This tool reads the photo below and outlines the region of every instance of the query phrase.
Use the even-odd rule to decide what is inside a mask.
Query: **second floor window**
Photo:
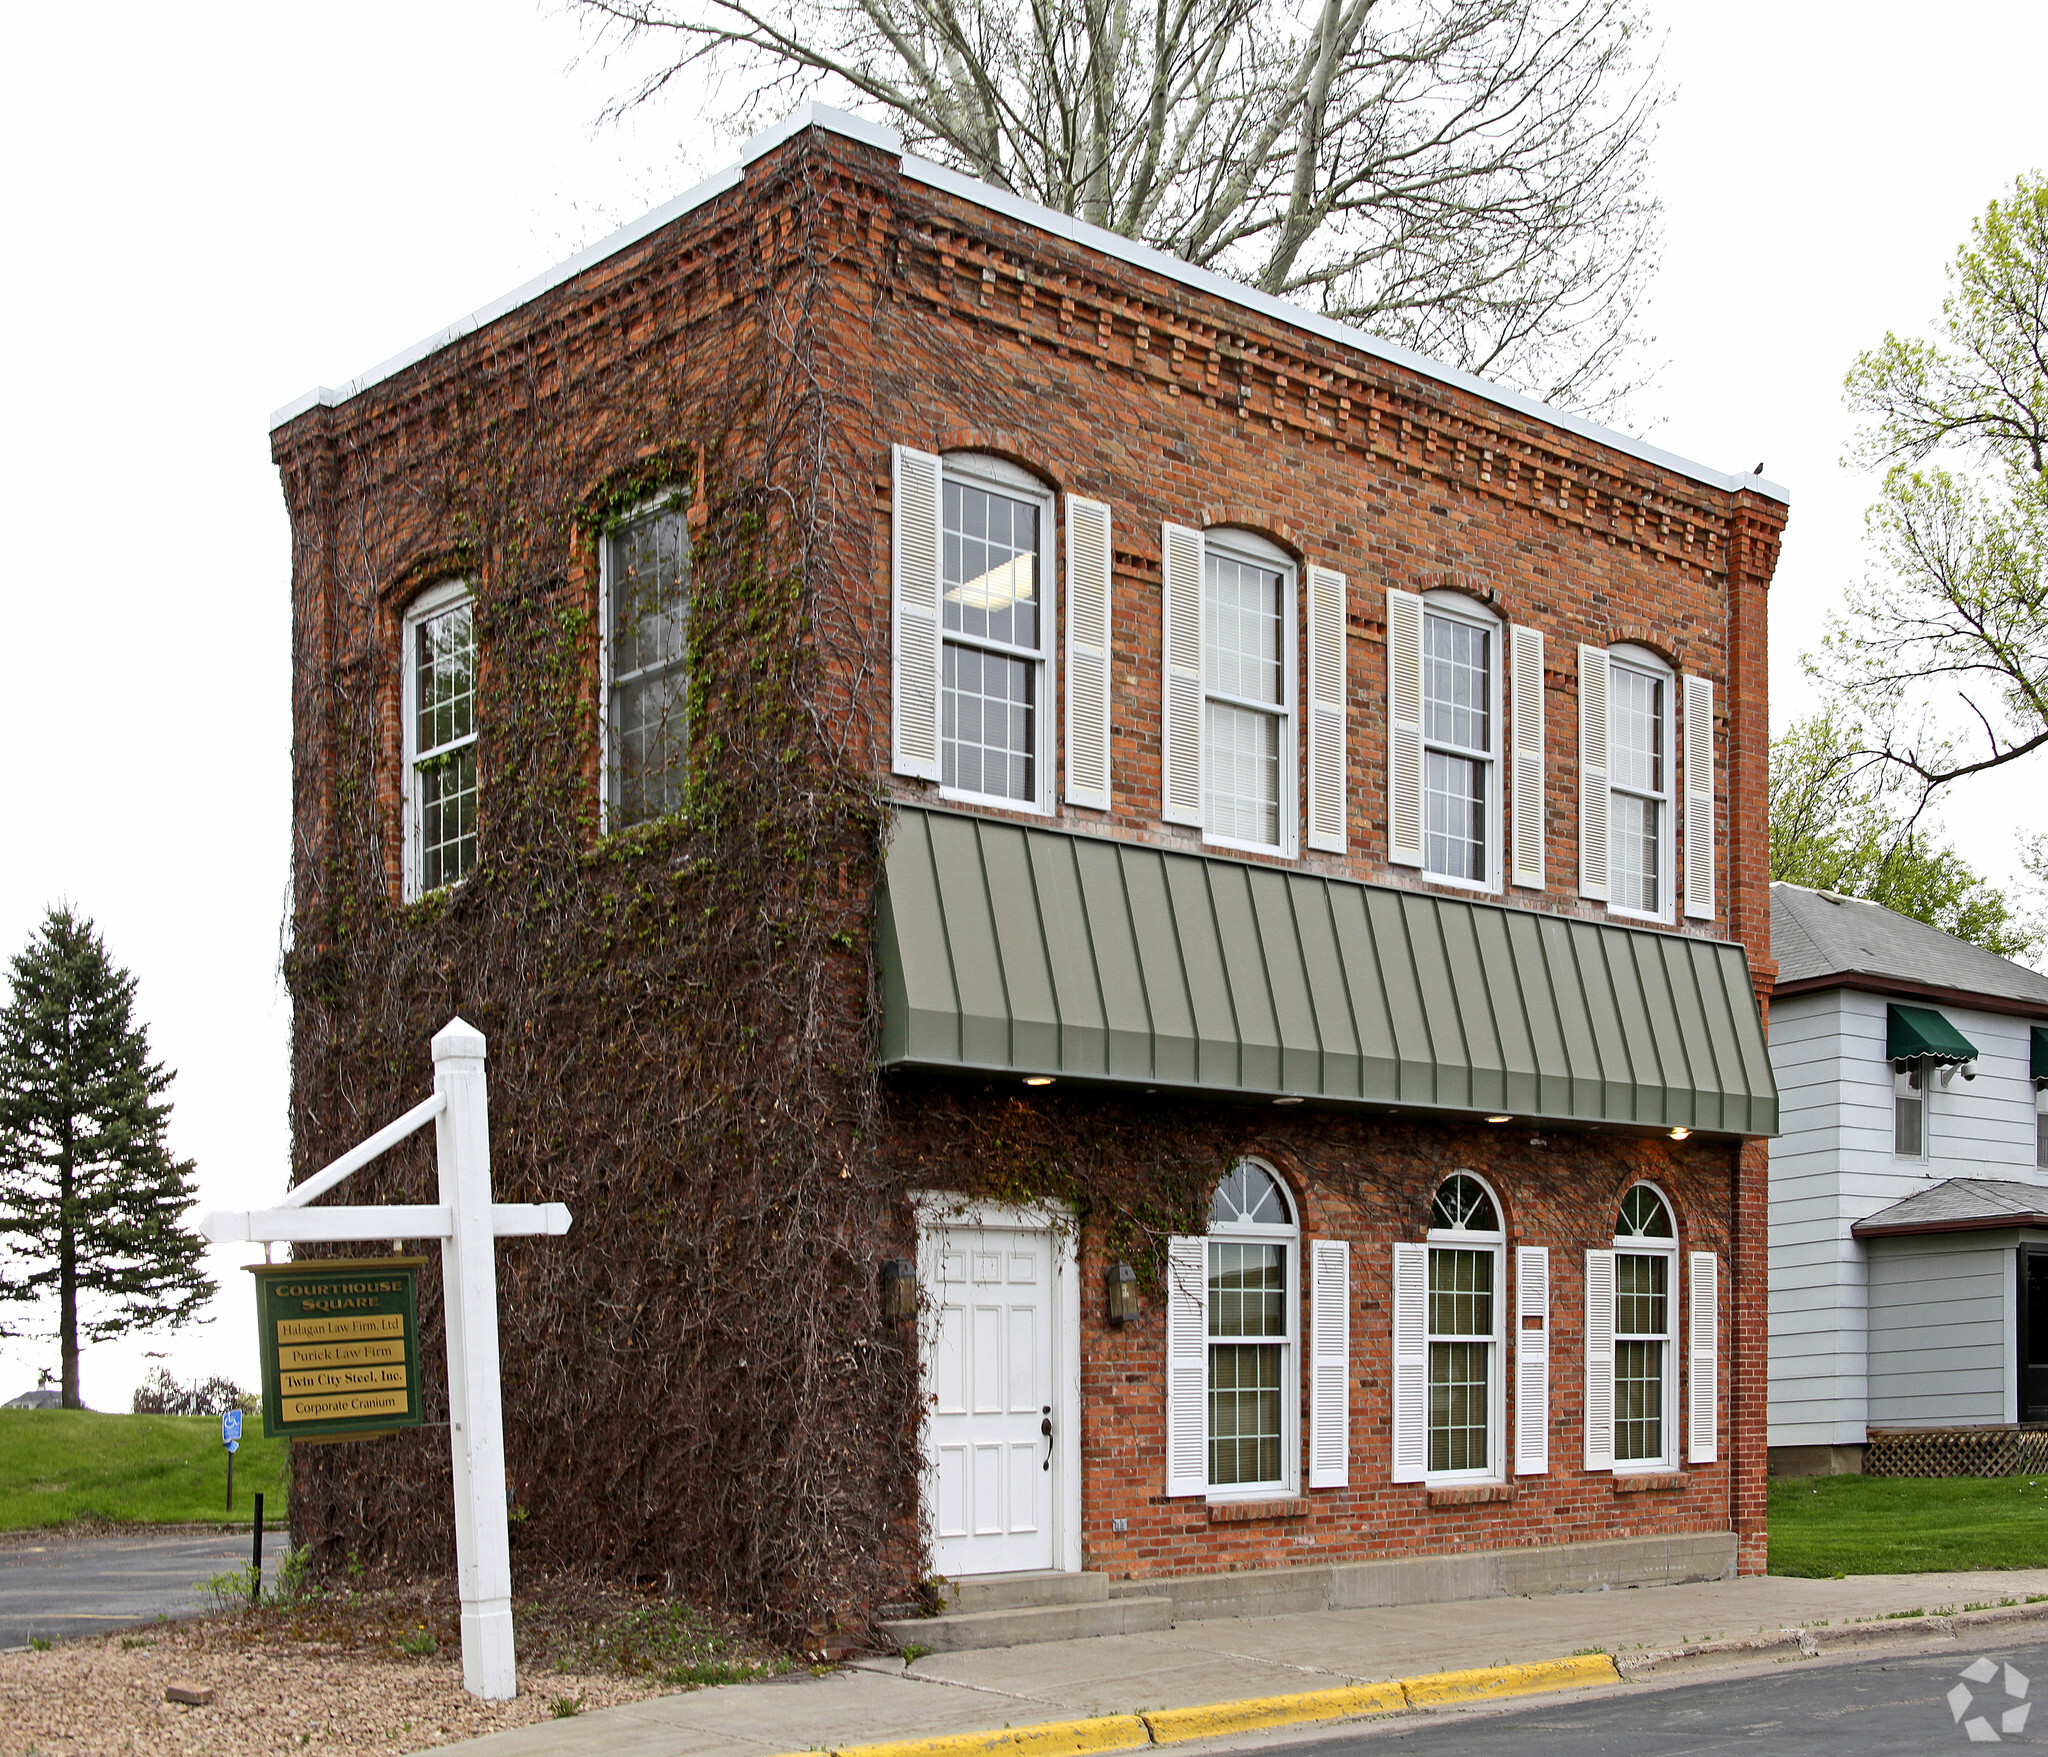
[[[1660,918],[1667,912],[1669,812],[1669,678],[1617,659],[1611,663],[1609,707],[1610,815],[1610,906]]]
[[[1212,537],[1204,553],[1204,827],[1211,840],[1266,849],[1281,848],[1286,780],[1291,771],[1289,627],[1291,572],[1234,551]]]
[[[1005,491],[999,482],[977,479],[974,460],[947,460],[943,486],[941,534],[942,673],[940,694],[942,786],[968,799],[1043,808],[1044,798],[1045,625],[1042,558],[1047,520],[1045,504],[1035,493]]]
[[[1895,1064],[1893,1073],[1894,1091],[1895,1155],[1903,1159],[1920,1160],[1927,1156],[1926,1098],[1928,1063],[1918,1058]]]
[[[618,830],[676,811],[681,806],[687,754],[687,660],[690,566],[687,525],[679,507],[649,510],[607,538],[602,562],[607,683],[606,719],[607,829]]]
[[[1494,630],[1471,619],[1430,608],[1422,618],[1424,869],[1428,875],[1487,886],[1493,882],[1492,843],[1496,813],[1494,672],[1496,662]]]
[[[460,881],[476,866],[478,798],[477,737],[477,666],[473,608],[466,585],[456,581],[427,593],[405,619],[406,896],[416,896]]]

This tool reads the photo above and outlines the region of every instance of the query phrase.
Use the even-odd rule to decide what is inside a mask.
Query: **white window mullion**
[[[1579,650],[1579,795],[1580,895],[1590,900],[1607,901],[1610,891],[1609,856],[1609,656],[1606,650],[1582,644]]]
[[[1162,570],[1165,674],[1163,680],[1162,745],[1162,817],[1165,822],[1201,826],[1204,795],[1204,625],[1203,538],[1199,531],[1167,522],[1162,529]]]
[[[1549,1250],[1543,1246],[1516,1248],[1516,1322],[1514,1330],[1516,1405],[1515,1440],[1515,1475],[1537,1475],[1548,1473],[1548,1406],[1550,1371],[1549,1331],[1550,1327]]]
[[[1584,1344],[1585,1391],[1583,1416],[1585,1467],[1589,1472],[1614,1470],[1615,1259],[1615,1250],[1590,1250],[1586,1254]]]
[[[1419,867],[1423,861],[1423,600],[1420,595],[1390,588],[1387,593],[1388,711],[1388,862]]]
[[[1310,1244],[1311,1320],[1310,1363],[1310,1488],[1341,1487],[1348,1485],[1349,1431],[1349,1287],[1348,1246],[1344,1241],[1319,1239]]]
[[[1541,890],[1545,885],[1544,639],[1540,631],[1515,624],[1510,631],[1511,723],[1511,875],[1513,885]]]
[[[1067,576],[1067,652],[1066,803],[1100,811],[1111,810],[1111,735],[1112,515],[1106,504],[1069,495],[1066,504]]]
[[[1393,1345],[1392,1480],[1397,1483],[1422,1481],[1426,1479],[1428,1459],[1428,1249],[1426,1245],[1397,1243],[1393,1247]]]
[[[892,693],[892,769],[898,774],[934,781],[942,780],[939,698],[942,669],[941,566],[942,465],[937,455],[896,445],[892,505],[893,644]]]
[[[1309,643],[1308,764],[1309,771],[1308,802],[1309,846],[1315,850],[1340,854],[1347,852],[1347,816],[1346,577],[1330,568],[1312,565],[1307,570]]]
[[[1208,1263],[1205,1237],[1174,1237],[1169,1242],[1166,1263],[1167,1394],[1167,1495],[1171,1497],[1204,1495],[1207,1490],[1207,1441]]]
[[[1715,803],[1713,716],[1714,687],[1710,679],[1690,675],[1684,678],[1684,753],[1685,915],[1691,919],[1712,919],[1715,914]]]

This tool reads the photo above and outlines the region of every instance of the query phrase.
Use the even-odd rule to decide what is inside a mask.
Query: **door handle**
[[[1053,1425],[1050,1418],[1052,1406],[1043,1406],[1043,1418],[1041,1424],[1041,1435],[1047,1440],[1047,1452],[1041,1469],[1049,1472],[1053,1446]]]

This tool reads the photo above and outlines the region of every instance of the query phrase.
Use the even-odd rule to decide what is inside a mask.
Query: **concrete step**
[[[878,1627],[901,1648],[915,1646],[931,1652],[951,1652],[1165,1630],[1173,1625],[1173,1605],[1170,1597],[1131,1597],[947,1614],[932,1617],[883,1620]]]
[[[1099,1572],[1029,1571],[1012,1573],[965,1576],[949,1579],[941,1590],[947,1614],[1031,1608],[1054,1605],[1103,1602],[1110,1596],[1110,1576]]]

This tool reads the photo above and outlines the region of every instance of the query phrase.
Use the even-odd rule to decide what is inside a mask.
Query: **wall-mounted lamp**
[[[1139,1314],[1138,1282],[1134,1270],[1126,1261],[1116,1261],[1109,1266],[1106,1277],[1106,1310],[1109,1323],[1120,1326],[1134,1320]]]
[[[1509,1123],[1513,1120],[1512,1116],[1504,1114],[1488,1115],[1485,1120],[1490,1124],[1496,1125]]]
[[[916,1275],[913,1265],[908,1261],[893,1259],[884,1262],[881,1271],[881,1302],[883,1322],[894,1324],[913,1320],[917,1317],[918,1295]]]
[[[1670,1138],[1675,1141],[1682,1141],[1689,1138],[1691,1131],[1688,1127],[1674,1127],[1669,1133]]]
[[[1025,1078],[1023,1083],[1028,1086],[1037,1087],[1047,1086],[1054,1083],[1054,1077],[1048,1076],[1034,1076]]]

